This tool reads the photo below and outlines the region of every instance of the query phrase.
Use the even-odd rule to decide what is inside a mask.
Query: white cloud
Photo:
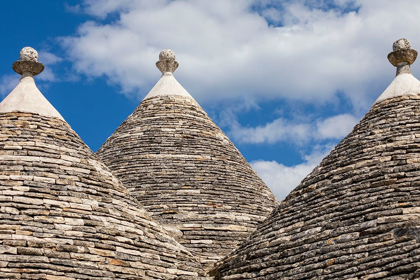
[[[83,5],[87,13],[101,18],[105,18],[109,13],[118,12],[122,12],[126,10],[135,5],[141,4],[143,3],[136,3],[136,0],[103,0],[99,1],[95,0],[86,0]],[[75,6],[80,12],[81,8],[80,5]],[[161,0],[153,0],[157,2]]]
[[[340,139],[344,137],[352,130],[354,126],[358,123],[359,119],[351,115],[347,114],[340,115],[334,116],[321,121],[318,121],[316,125],[317,129],[314,136],[321,139]]]
[[[40,51],[39,54],[39,61],[46,65],[50,65],[58,63],[63,61],[63,59],[54,54],[50,52],[44,51]]]
[[[292,123],[284,119],[280,118],[266,124],[255,127],[242,127],[237,124],[233,126],[229,132],[233,139],[241,143],[269,143],[271,144],[282,141],[290,141],[305,142],[309,139],[311,131],[310,125],[304,123],[300,124]]]
[[[38,60],[43,63],[45,67],[43,72],[36,77],[36,81],[41,81],[45,83],[39,86],[45,87],[48,85],[44,82],[56,82],[57,79],[52,70],[51,65],[61,62],[62,58],[59,57],[52,53],[44,51],[40,51]],[[21,76],[17,74],[7,74],[0,77],[0,96],[4,97],[10,93],[18,84]]]
[[[240,143],[255,143],[253,144],[267,143],[271,144],[279,142],[287,142],[299,145],[305,144],[311,141],[316,141],[330,139],[335,140],[339,140],[346,136],[358,122],[360,119],[348,114],[341,114],[321,120],[320,119],[309,122],[303,122],[289,121],[282,118],[275,119],[275,120],[264,125],[260,125],[255,127],[242,127],[235,119],[231,119],[229,135],[236,141]]]
[[[286,166],[275,161],[270,161],[258,160],[250,163],[253,168],[270,188],[274,195],[281,201],[311,172],[332,149],[332,145],[328,145],[321,148],[318,147],[312,154],[303,156],[303,163],[293,166]]]
[[[68,4],[66,1],[64,4],[64,6],[67,12],[73,13],[77,14],[82,12],[82,9],[80,4],[77,4],[73,6]]]
[[[0,78],[0,95],[3,97],[10,93],[17,85],[19,83],[20,77],[19,75],[15,74],[16,75],[12,74],[8,75],[4,75],[1,77]]]
[[[261,5],[263,10],[258,14],[250,8],[256,3],[279,3],[268,1],[193,1],[189,0],[169,1],[129,1],[104,0],[100,1],[85,1],[84,6],[88,13],[104,18],[111,13],[119,13],[119,19],[109,24],[102,24],[100,20],[86,23],[80,27],[77,36],[63,38],[62,42],[72,59],[76,70],[91,77],[106,76],[111,83],[120,85],[124,93],[144,95],[159,78],[159,73],[154,64],[161,49],[172,48],[177,55],[180,66],[176,74],[179,81],[200,101],[206,100],[219,101],[229,98],[247,97],[258,98],[282,98],[302,100],[306,102],[328,102],[338,89],[350,98],[357,110],[365,111],[392,79],[393,68],[386,60],[386,56],[391,50],[392,42],[401,37],[409,37],[414,47],[420,45],[416,26],[420,25],[420,1],[395,1],[387,0],[353,1],[338,0],[334,9],[327,10],[329,1],[318,3],[314,1],[287,1],[274,7]],[[344,12],[338,8],[345,8],[360,5],[359,12]],[[279,22],[280,27],[270,26],[265,19]]]
[[[39,58],[38,60],[43,63],[45,67],[43,72],[37,76],[37,80],[47,82],[55,82],[58,80],[57,79],[51,67],[53,65],[59,63],[63,61],[63,59],[54,54],[50,52],[44,51],[40,51],[39,54]]]

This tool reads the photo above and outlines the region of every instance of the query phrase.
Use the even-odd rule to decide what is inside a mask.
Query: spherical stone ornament
[[[164,49],[166,50],[161,51],[159,55],[159,60],[156,64],[157,68],[163,73],[161,74],[168,73],[172,73],[177,69],[179,65],[177,61],[175,61],[175,55],[173,51],[169,49]]]
[[[20,55],[20,60],[23,61],[32,61],[37,62],[38,60],[38,52],[34,49],[30,47],[25,47],[21,50]]]
[[[159,55],[159,61],[175,61],[175,54],[172,50],[168,49],[164,49],[166,50],[161,51]]]
[[[21,50],[20,55],[20,60],[13,63],[12,67],[15,72],[21,75],[30,75],[34,76],[39,74],[44,70],[44,66],[42,63],[38,62],[38,54],[36,50],[30,47],[25,47]]]
[[[417,56],[417,51],[413,50],[410,43],[407,39],[403,38],[398,40],[393,43],[393,52],[389,53],[388,58],[388,59],[394,67],[398,67],[404,64],[412,65],[411,64],[416,60]]]
[[[401,38],[393,43],[393,49],[394,53],[395,51],[411,49],[411,45],[409,41],[407,39],[403,38]]]

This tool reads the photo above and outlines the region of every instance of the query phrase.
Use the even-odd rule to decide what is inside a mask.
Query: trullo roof
[[[414,62],[417,52],[412,50],[407,40],[402,39],[394,43],[394,50],[388,57],[397,68],[397,75],[394,81],[378,99],[367,114],[346,138],[342,140],[312,173],[284,200],[275,212],[233,253],[221,262],[213,272],[217,275],[217,279],[276,279],[420,279],[420,115],[420,82],[411,75],[410,64]]]
[[[98,155],[155,218],[178,236],[179,242],[189,249],[208,267],[216,261],[225,256],[252,232],[260,221],[265,219],[279,203],[268,188],[253,170],[233,144],[184,88],[178,82],[171,73],[179,66],[172,51],[165,50],[160,53],[157,65],[163,74],[160,80],[130,116],[123,122],[98,151]]]
[[[34,82],[33,76],[43,71],[43,65],[37,61],[37,52],[31,48],[24,48],[21,53],[21,60],[13,65],[14,70],[22,75],[22,81],[0,105],[0,278],[13,279],[49,279],[64,280],[87,279],[173,279],[181,275],[202,275],[201,266],[184,247],[179,244],[148,215],[130,195],[120,182],[83,142],[39,91]]]

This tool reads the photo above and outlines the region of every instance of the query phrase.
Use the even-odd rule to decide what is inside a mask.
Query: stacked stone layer
[[[260,222],[268,216],[278,203],[269,189],[262,181],[231,142],[192,98],[176,95],[160,95],[143,100],[132,115],[128,117],[100,149],[97,154],[149,212],[158,221],[177,236],[179,242],[189,249],[207,266],[225,256],[252,232]]]
[[[178,243],[148,216],[122,185],[98,159],[65,122],[57,118],[44,117],[36,114],[11,112],[13,113],[0,113],[0,279],[48,279],[53,280],[94,279],[174,279],[180,275],[202,276],[201,265],[192,258],[191,253]]]
[[[218,268],[213,271],[217,279],[414,279],[420,279],[420,95],[415,95],[388,99],[376,104],[353,130],[322,162],[281,204],[277,210],[230,256],[218,264]]]

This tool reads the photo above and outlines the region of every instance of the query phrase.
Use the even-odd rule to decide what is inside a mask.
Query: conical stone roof
[[[394,42],[394,51],[389,56],[390,60],[398,69],[396,78],[361,121],[346,138],[342,140],[312,173],[284,200],[276,211],[233,253],[219,264],[213,273],[217,275],[216,279],[290,279],[420,279],[420,273],[420,112],[420,82],[412,76],[409,66],[414,60],[417,53],[409,47],[409,42],[404,39]]]
[[[192,257],[191,253],[178,243],[141,208],[136,200],[127,194],[127,190],[96,157],[38,90],[33,80],[33,76],[41,72],[44,67],[37,60],[36,51],[30,48],[24,48],[21,53],[21,60],[14,64],[13,69],[23,75],[20,83],[0,105],[0,279],[46,279],[63,280],[88,279],[174,279],[180,275],[190,275],[196,277],[202,274],[201,265]]]
[[[98,155],[155,218],[178,236],[179,242],[189,249],[208,267],[214,262],[225,256],[252,232],[260,221],[265,219],[279,203],[268,188],[253,170],[233,144],[184,88],[177,82],[172,73],[178,66],[172,51],[164,50],[160,55],[157,64],[163,75],[155,86],[130,116],[123,122],[98,151]]]

